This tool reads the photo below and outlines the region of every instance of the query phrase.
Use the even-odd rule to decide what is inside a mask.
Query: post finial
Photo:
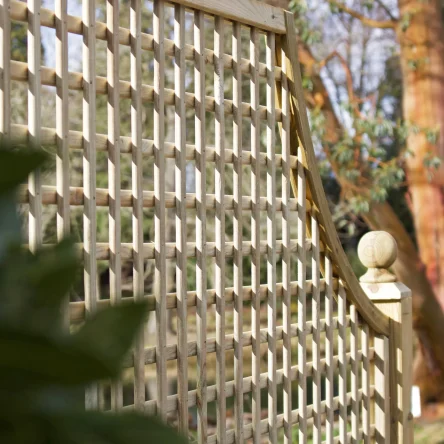
[[[397,243],[391,234],[383,231],[373,231],[364,235],[361,239],[358,245],[358,256],[362,264],[369,269],[359,280],[364,283],[381,283],[396,282],[396,277],[391,273],[388,270],[395,261],[397,257]]]

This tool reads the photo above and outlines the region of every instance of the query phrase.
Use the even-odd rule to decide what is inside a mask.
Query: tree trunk
[[[431,130],[440,129],[444,118],[444,31],[439,0],[399,0],[400,17],[405,17],[410,14],[410,24],[404,32],[400,24],[397,33],[401,49],[401,64],[403,76],[403,111],[405,120]],[[425,167],[424,162],[434,156],[444,159],[444,133],[440,133],[436,145],[428,140],[425,133],[422,131],[408,136],[408,148],[415,154],[407,160],[407,176],[417,239],[421,258],[425,266],[427,276],[443,309],[444,307],[444,196],[443,192],[444,178],[444,166],[439,167],[436,171]]]
[[[400,17],[410,17],[410,23],[406,30],[402,30],[402,25],[398,25],[397,34],[401,49],[401,64],[403,76],[403,112],[405,120],[428,130],[440,130],[444,116],[444,31],[439,0],[399,0]],[[416,134],[411,133],[408,138],[407,146],[414,155],[407,160],[407,175],[409,192],[411,199],[411,207],[422,266],[419,262],[415,268],[425,268],[427,277],[442,308],[444,307],[444,166],[434,170],[426,169],[425,162],[432,157],[436,156],[443,160],[444,152],[444,132],[440,132],[436,143],[426,137],[425,131]],[[425,361],[428,365],[416,362],[415,383],[420,385],[423,398],[444,401],[443,381],[441,376],[426,355]],[[432,322],[433,313],[427,313],[426,322]]]

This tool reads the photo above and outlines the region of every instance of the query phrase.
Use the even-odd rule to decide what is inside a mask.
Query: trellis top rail
[[[236,0],[169,0],[170,3],[181,4],[186,7],[200,10],[206,13],[222,17],[228,20],[232,20],[240,23],[258,28],[265,31],[271,31],[278,34],[284,34],[286,30],[284,14],[284,10],[264,3],[260,3],[254,0],[246,0],[242,1]]]

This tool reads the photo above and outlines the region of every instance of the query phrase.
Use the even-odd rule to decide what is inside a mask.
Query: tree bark
[[[406,121],[413,122],[422,128],[440,129],[444,119],[444,31],[439,0],[434,0],[399,0],[400,17],[411,15],[410,23],[405,32],[399,24],[397,34],[401,49],[401,65],[403,76],[403,113]],[[443,159],[444,153],[444,132],[440,132],[436,145],[427,140],[426,134],[422,131],[416,134],[412,133],[408,137],[407,147],[415,154],[407,160],[407,175],[411,204],[420,256],[425,266],[427,276],[443,309],[444,307],[444,165],[433,171],[425,167],[424,162],[433,155]]]

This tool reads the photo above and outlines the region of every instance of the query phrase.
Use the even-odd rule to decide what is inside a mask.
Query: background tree
[[[331,1],[315,0],[304,2],[296,0],[290,2],[270,0],[273,5],[288,7],[295,12],[300,37],[299,52],[304,71],[307,102],[311,109],[311,125],[319,146],[320,161],[328,181],[336,180],[340,187],[339,200],[333,207],[340,230],[344,228],[352,235],[364,220],[368,227],[391,232],[398,241],[399,253],[394,269],[399,279],[412,288],[414,299],[414,323],[420,345],[415,365],[415,383],[421,386],[423,400],[444,400],[444,348],[440,339],[444,333],[442,303],[444,278],[441,272],[443,249],[441,245],[444,226],[442,190],[443,168],[441,164],[444,139],[441,130],[443,108],[443,25],[440,2],[432,0],[404,1]]]

